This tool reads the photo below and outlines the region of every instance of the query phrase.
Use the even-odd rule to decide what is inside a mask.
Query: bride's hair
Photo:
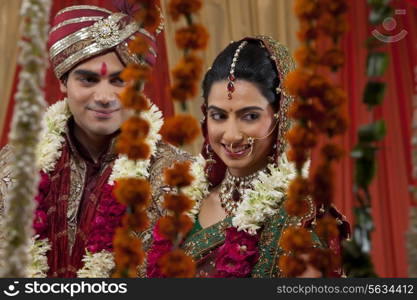
[[[266,49],[262,47],[260,41],[252,40],[248,40],[248,44],[241,49],[235,68],[235,73],[236,80],[244,80],[252,83],[256,85],[262,94],[274,108],[278,108],[278,104],[280,97],[280,93],[277,96],[276,89],[279,85],[279,78],[275,64],[271,59],[270,55]],[[237,49],[242,41],[231,43],[218,55],[209,71],[205,75],[202,85],[204,102],[206,103],[213,83],[220,81],[227,80],[229,75],[233,57]]]

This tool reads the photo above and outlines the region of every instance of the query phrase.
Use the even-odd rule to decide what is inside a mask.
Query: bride
[[[220,53],[207,73],[202,84],[204,101],[202,108],[204,113],[203,132],[205,138],[202,153],[204,160],[198,158],[194,165],[200,163],[201,175],[193,185],[194,192],[189,195],[199,203],[199,208],[194,216],[194,226],[180,246],[193,258],[197,266],[197,277],[278,277],[282,275],[277,263],[279,257],[283,252],[279,245],[282,231],[289,226],[308,226],[317,214],[313,202],[309,199],[309,212],[301,218],[290,217],[286,214],[283,205],[288,184],[295,176],[295,170],[285,157],[286,148],[285,135],[291,124],[286,115],[291,99],[285,92],[281,85],[286,74],[293,69],[294,64],[286,48],[269,37],[262,36],[254,38],[247,38],[230,44]],[[322,273],[308,264],[301,277],[321,277]],[[312,239],[317,247],[328,247],[312,233]],[[151,262],[148,266],[148,276],[152,276],[153,266]],[[200,192],[195,191],[200,186]]]

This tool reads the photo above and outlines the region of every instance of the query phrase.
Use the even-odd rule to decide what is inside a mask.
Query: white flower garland
[[[289,184],[296,176],[296,170],[293,163],[289,162],[284,153],[278,161],[278,166],[275,164],[270,164],[266,167],[269,172],[261,172],[258,178],[254,180],[252,189],[243,190],[243,198],[237,209],[235,216],[232,219],[232,224],[238,231],[242,230],[252,235],[255,235],[266,219],[276,213],[276,209],[285,196]],[[194,221],[198,213],[202,201],[209,193],[208,186],[209,184],[204,172],[206,162],[200,154],[192,165],[192,173],[195,178],[191,186],[184,188],[184,193],[197,202],[194,207],[188,214]],[[306,163],[302,172],[304,177],[308,175],[309,163]]]
[[[2,251],[0,261],[4,261],[0,276],[7,277],[26,277],[31,270],[31,256],[29,252],[31,238],[33,231],[31,222],[34,210],[34,203],[33,199],[36,194],[39,177],[36,170],[34,145],[38,144],[42,111],[45,106],[43,87],[45,83],[45,73],[48,66],[46,48],[49,26],[48,22],[51,5],[51,0],[23,0],[21,8],[21,26],[20,30],[22,37],[19,43],[20,48],[19,63],[22,67],[19,77],[18,91],[15,96],[16,102],[9,139],[14,149],[13,154],[14,158],[12,166],[15,182],[5,200],[7,202],[4,225],[0,230],[6,233]],[[42,251],[46,248],[40,247]]]
[[[36,236],[31,239],[30,254],[31,258],[31,262],[29,266],[28,265],[27,276],[30,278],[45,278],[47,274],[49,268],[46,254],[51,248],[48,239],[38,239],[37,240],[38,236]]]
[[[97,253],[92,253],[88,251],[86,253],[82,260],[84,263],[84,267],[77,271],[77,276],[80,278],[102,278],[109,277],[111,271],[115,266],[114,257],[112,253],[104,250]]]
[[[293,163],[289,162],[285,154],[280,157],[277,167],[276,164],[270,164],[266,167],[270,174],[263,172],[260,173],[259,177],[254,180],[252,189],[246,189],[243,193],[243,199],[238,207],[235,215],[232,220],[232,224],[240,231],[243,230],[254,236],[257,231],[262,225],[264,221],[275,213],[278,206],[284,198],[290,182],[296,177],[296,170]],[[308,164],[305,164],[303,171],[303,176],[307,176],[308,170]]]
[[[206,163],[204,158],[201,154],[195,158],[197,159],[191,164],[190,170],[191,168],[191,174],[194,178],[192,184],[182,189],[184,193],[193,200],[195,201],[193,208],[186,213],[194,222],[195,217],[198,213],[200,208],[201,202],[209,193],[209,183],[205,175],[205,171],[204,171]]]
[[[55,165],[61,154],[62,145],[65,141],[64,134],[67,122],[71,115],[66,98],[50,106],[45,114],[43,121],[44,126],[41,135],[41,141],[38,145],[36,152],[37,162],[38,167],[45,172],[50,172],[55,169]],[[78,277],[88,278],[109,277],[111,271],[115,265],[112,252],[103,250],[97,253],[91,253],[87,251],[83,259],[84,267],[77,271]],[[124,155],[119,155],[114,164],[108,183],[114,186],[114,181],[123,177],[146,178],[149,176],[150,159],[137,161],[130,160]],[[151,104],[150,109],[141,113],[141,117],[145,120],[149,122],[150,128],[146,141],[151,150],[151,154],[155,154],[157,142],[161,139],[159,131],[163,124],[162,114],[155,104]],[[46,239],[42,240],[38,240],[32,244],[31,250],[32,256],[32,269],[31,274],[35,277],[46,277],[48,267],[36,262],[41,260],[42,255],[46,257],[47,247],[51,247]]]

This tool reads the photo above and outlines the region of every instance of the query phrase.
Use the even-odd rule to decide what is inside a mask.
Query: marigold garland
[[[160,269],[159,271],[162,276],[179,278],[190,277],[194,277],[195,273],[195,262],[189,257],[179,248],[179,244],[191,229],[193,225],[193,220],[187,214],[194,206],[194,201],[181,191],[181,189],[189,186],[195,178],[191,174],[191,166],[189,162],[177,163],[171,168],[166,169],[164,173],[165,184],[178,191],[177,193],[172,192],[165,195],[164,200],[164,206],[170,214],[160,218],[155,229],[158,235],[170,241],[171,245],[171,251],[166,252],[163,256],[158,258],[157,264]]]
[[[186,16],[190,15],[197,12],[201,9],[202,5],[202,0],[170,0],[168,10],[170,15],[174,21],[178,21],[181,15]]]
[[[334,86],[323,74],[322,69],[329,69],[335,71],[344,64],[344,54],[337,46],[341,36],[346,30],[346,24],[344,14],[347,8],[346,0],[331,1],[327,0],[295,0],[294,10],[300,22],[300,28],[297,35],[302,44],[295,54],[299,67],[288,75],[283,83],[286,90],[296,98],[289,111],[289,116],[296,120],[295,124],[286,136],[291,147],[288,152],[288,158],[295,163],[299,174],[289,186],[285,208],[289,215],[298,216],[303,212],[304,208],[303,200],[311,194],[317,206],[323,211],[322,215],[328,215],[333,196],[333,175],[331,162],[340,159],[343,153],[339,147],[330,142],[325,143],[321,151],[321,162],[311,180],[302,177],[301,169],[308,158],[308,154],[317,144],[318,134],[322,133],[330,139],[336,135],[343,134],[347,128],[346,115],[341,107],[346,101],[346,96],[342,89]],[[280,257],[278,264],[283,273],[289,276],[296,276],[305,271],[307,262],[311,264],[327,276],[331,273],[336,264],[329,263],[335,260],[332,253],[313,249],[308,238],[311,234],[304,228],[298,228],[290,227],[284,231],[279,245],[288,253]],[[338,234],[337,224],[333,217],[327,217],[317,222],[316,231],[326,244]],[[330,41],[330,46],[324,49],[320,49],[318,39],[327,37]],[[307,260],[297,257],[300,251],[308,253]],[[316,258],[320,256],[329,255],[328,260]]]
[[[200,128],[197,120],[193,116],[189,115],[176,115],[166,119],[160,131],[160,133],[165,141],[175,146],[183,146],[190,143],[198,136],[200,132]]]
[[[127,206],[126,214],[122,218],[122,226],[117,229],[113,239],[116,268],[113,277],[137,277],[138,266],[143,262],[145,256],[140,238],[132,232],[142,232],[149,224],[146,210],[151,200],[151,188],[148,180],[133,178],[122,178],[117,181],[114,193],[118,201]],[[134,110],[135,115],[122,125],[121,132],[116,145],[116,151],[127,156],[131,160],[147,159],[150,155],[152,148],[145,142],[150,130],[148,120],[143,119],[142,112],[150,109],[150,104],[142,92],[143,83],[150,78],[151,68],[145,65],[131,64],[124,69],[120,77],[129,83],[120,96],[123,106]],[[161,19],[160,11],[153,0],[128,0],[132,4],[137,4],[142,7],[133,15],[136,21],[149,31],[154,32],[159,26]],[[131,52],[143,58],[151,48],[143,37],[137,36],[134,40],[130,41],[128,46]]]
[[[173,78],[173,85],[171,89],[171,94],[173,101],[177,101],[182,103],[182,107],[185,112],[186,108],[186,101],[190,100],[196,96],[198,92],[198,86],[202,73],[203,61],[196,56],[195,52],[199,50],[204,50],[207,46],[209,38],[209,34],[207,30],[203,25],[193,23],[193,14],[197,13],[202,7],[202,0],[171,0],[168,5],[170,15],[174,21],[178,21],[180,16],[184,16],[187,22],[187,26],[177,29],[175,36],[175,42],[179,49],[183,50],[183,57],[174,68],[172,72]]]

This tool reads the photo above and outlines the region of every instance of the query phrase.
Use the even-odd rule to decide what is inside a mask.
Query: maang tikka
[[[248,42],[247,41],[243,41],[238,47],[235,52],[231,65],[230,72],[229,72],[227,88],[228,94],[228,99],[231,100],[232,98],[232,94],[235,90],[234,84],[235,78],[236,80],[234,73],[235,73],[235,69],[238,57],[239,57],[240,52],[245,45],[247,45]]]

